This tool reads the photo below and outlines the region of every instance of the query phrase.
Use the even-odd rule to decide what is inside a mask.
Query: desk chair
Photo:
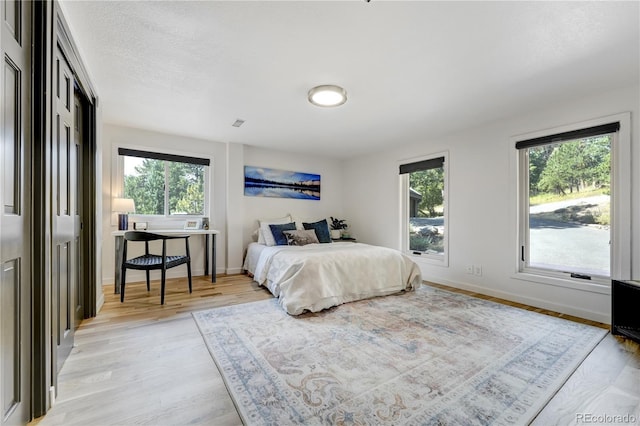
[[[126,271],[127,269],[146,270],[146,277],[147,291],[150,291],[150,270],[161,270],[161,304],[164,304],[166,274],[166,270],[183,264],[187,265],[189,293],[192,293],[192,282],[191,267],[189,245],[189,235],[181,235],[169,236],[156,234],[148,232],[130,231],[125,233],[124,237],[121,279],[121,304],[124,300]],[[166,251],[166,242],[173,239],[184,239],[185,243],[186,255],[167,256]],[[145,242],[145,254],[131,259],[127,259],[127,245],[129,241],[134,242]],[[149,241],[162,240],[162,255],[149,254]]]

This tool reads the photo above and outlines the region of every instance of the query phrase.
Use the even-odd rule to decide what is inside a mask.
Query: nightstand
[[[344,238],[332,239],[332,241],[337,242],[341,242],[339,241],[346,242],[357,242],[357,239],[355,238],[346,238],[342,237]]]

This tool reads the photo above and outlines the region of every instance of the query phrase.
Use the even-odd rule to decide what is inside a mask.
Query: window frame
[[[515,252],[515,271],[514,278],[544,284],[608,294],[610,291],[611,279],[630,279],[631,271],[631,162],[630,113],[623,113],[516,136],[510,138],[509,149],[514,151],[516,169],[515,174],[517,231]],[[591,276],[590,280],[575,277],[571,277],[571,273],[527,266],[526,261],[529,255],[529,176],[528,159],[524,150],[515,149],[515,144],[520,141],[580,130],[618,121],[621,128],[613,134],[611,145],[611,228],[610,277]]]
[[[122,197],[124,193],[124,156],[119,153],[119,149],[150,152],[161,156],[165,155],[183,157],[187,156],[209,160],[210,165],[205,167],[204,174],[204,211],[202,215],[184,214],[168,214],[168,191],[167,178],[168,180],[166,160],[160,160],[165,162],[165,214],[161,215],[154,215],[131,213],[130,215],[141,221],[156,222],[166,221],[167,222],[181,222],[186,219],[193,218],[210,217],[211,205],[211,189],[214,185],[211,181],[213,174],[213,158],[204,156],[197,154],[185,155],[185,153],[168,150],[130,145],[121,144],[113,147],[112,158],[112,198]],[[116,216],[112,214],[112,226],[117,223],[113,218]]]
[[[397,170],[403,165],[436,159],[442,157],[444,158],[443,167],[444,172],[443,181],[443,204],[444,212],[443,216],[444,226],[444,233],[443,244],[444,250],[442,254],[432,254],[415,252],[409,248],[410,240],[408,231],[410,226],[409,219],[410,205],[409,186],[409,173],[399,174],[399,192],[400,214],[400,222],[399,226],[400,232],[400,251],[420,263],[448,267],[449,265],[449,235],[450,231],[449,226],[449,165],[450,158],[449,151],[443,151],[435,153],[398,161],[397,166]]]

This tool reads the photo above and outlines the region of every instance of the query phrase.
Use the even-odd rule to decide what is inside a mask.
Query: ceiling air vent
[[[233,124],[232,126],[234,127],[238,127],[239,128],[245,121],[241,119],[236,119],[236,120]]]

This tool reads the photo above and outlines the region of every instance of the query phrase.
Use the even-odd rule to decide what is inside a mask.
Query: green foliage
[[[608,194],[610,190],[611,162],[611,136],[599,136],[567,142],[546,145],[529,149],[529,177],[530,195],[529,202],[530,206],[564,200]],[[563,209],[536,214],[540,218],[589,224],[610,225],[610,215],[608,207],[577,204]]]
[[[571,193],[563,195],[552,193],[539,193],[535,195],[530,196],[529,201],[529,205],[532,206],[549,203],[569,200],[595,196],[602,195],[608,195],[609,193],[608,188],[598,188],[596,189],[587,189],[583,191]]]
[[[553,145],[546,145],[534,148],[529,150],[529,176],[530,194],[536,194],[538,191],[538,183],[540,179],[540,176],[544,170],[549,157],[553,151]]]
[[[168,173],[169,198],[168,203],[168,214],[187,214],[200,215],[204,214],[204,166],[191,164],[148,159],[144,159],[141,164],[135,167],[135,172],[124,176],[124,193],[125,197],[134,199],[137,214],[150,215],[165,215],[165,172]]]
[[[424,236],[417,234],[410,234],[409,249],[413,251],[418,251],[425,252],[429,251],[437,253],[444,253],[444,243],[442,235],[428,236]]]
[[[444,176],[444,169],[441,167],[433,169],[419,171],[410,173],[410,187],[421,194],[422,198],[418,206],[418,211],[427,217],[434,217],[440,215],[435,209],[443,204]]]
[[[331,222],[331,229],[336,230],[340,230],[347,229],[348,225],[346,224],[346,220],[341,220],[337,218],[331,217],[330,216]]]
[[[563,195],[570,193],[579,192],[587,188],[608,188],[610,184],[610,149],[611,143],[610,136],[601,136],[592,138],[587,138],[574,141],[542,146],[529,149],[529,181],[531,194],[544,193],[551,193]]]
[[[137,214],[154,215],[164,215],[164,162],[158,160],[144,159],[141,165],[135,167],[136,175],[125,175],[124,186],[124,197],[134,199]]]
[[[204,166],[192,164],[173,162],[168,162],[169,176],[169,214],[187,214],[200,215],[204,214]]]

